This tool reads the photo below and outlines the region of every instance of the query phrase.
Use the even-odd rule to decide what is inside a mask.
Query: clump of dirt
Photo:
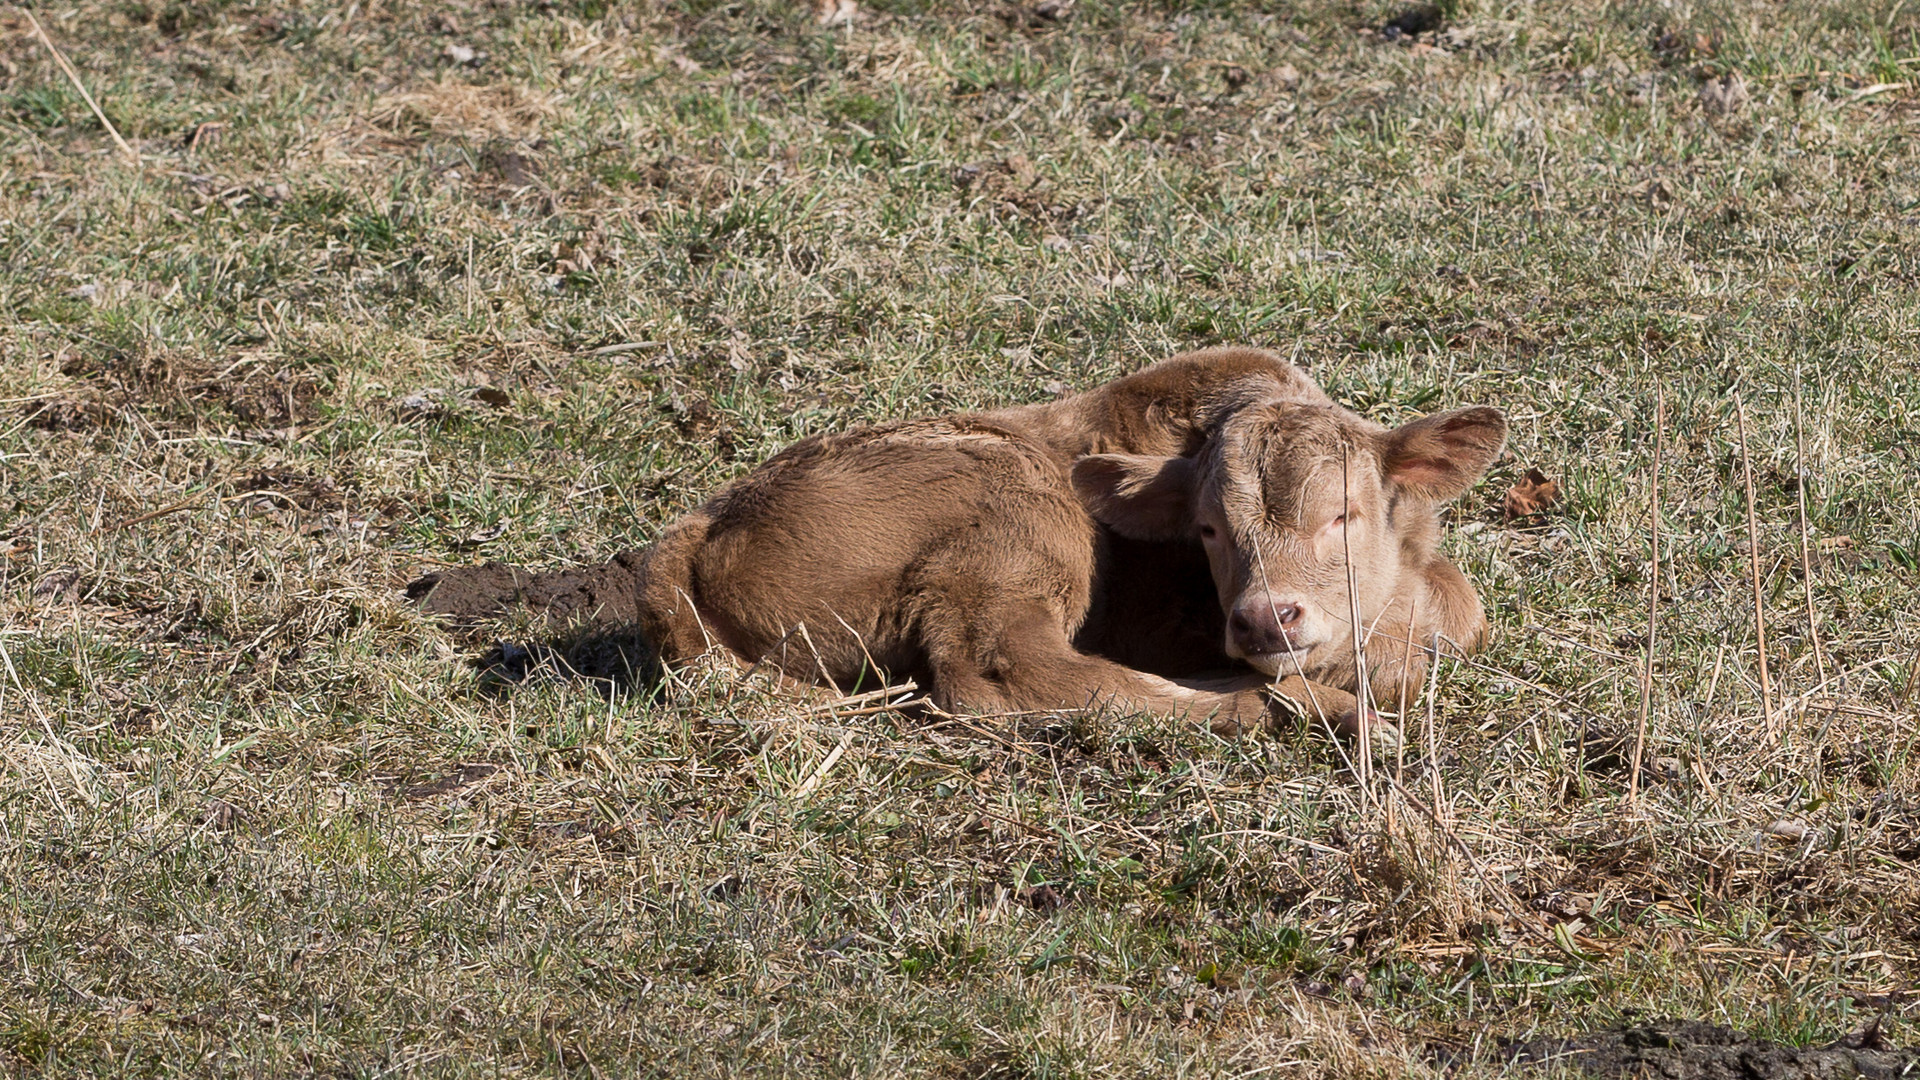
[[[27,425],[37,430],[53,432],[89,432],[105,426],[110,418],[112,410],[108,404],[91,397],[63,397],[27,403],[22,409]]]
[[[311,376],[289,370],[261,370],[248,355],[219,369],[199,355],[173,350],[141,349],[100,358],[60,355],[61,373],[80,381],[69,396],[28,404],[27,423],[40,430],[82,432],[106,428],[122,410],[133,406],[187,419],[203,402],[222,409],[241,425],[251,428],[283,428],[317,418],[321,387]]]
[[[1886,1042],[1878,1023],[1826,1047],[1798,1048],[1751,1037],[1733,1029],[1702,1022],[1679,1021],[1650,1023],[1571,1037],[1533,1040],[1508,1046],[1507,1053],[1515,1064],[1567,1064],[1596,1077],[1642,1077],[1669,1080],[1887,1080],[1913,1076],[1920,1067],[1920,1048],[1894,1048]]]
[[[206,397],[218,403],[244,425],[257,428],[281,428],[314,420],[318,415],[319,386],[311,377],[284,371],[279,371],[241,379],[205,384],[197,389]]]
[[[442,617],[465,629],[523,608],[551,625],[570,629],[611,628],[631,625],[638,621],[638,591],[645,550],[629,550],[598,566],[539,573],[501,563],[452,568],[424,575],[406,586],[406,596],[426,613]]]
[[[1011,216],[1024,218],[1038,225],[1064,225],[1080,217],[1085,208],[1080,203],[1067,203],[1025,155],[1016,153],[1002,160],[971,163],[954,169],[951,175],[955,190],[963,201],[982,200]]]
[[[270,468],[257,471],[235,482],[236,493],[250,494],[257,493],[263,498],[281,501],[305,511],[322,511],[339,509],[347,503],[344,494],[332,477],[316,476],[298,470],[283,468]]]

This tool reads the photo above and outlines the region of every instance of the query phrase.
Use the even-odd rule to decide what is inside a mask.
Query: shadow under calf
[[[441,618],[458,631],[477,631],[490,621],[523,615],[546,625],[548,637],[527,641],[497,640],[474,661],[487,681],[516,684],[537,676],[589,681],[609,693],[651,688],[663,674],[658,655],[638,629],[638,590],[647,550],[624,551],[602,565],[543,572],[502,563],[448,568],[423,575],[406,586],[405,595],[424,613]],[[1203,550],[1196,544],[1131,540],[1105,533],[1088,618],[1073,643],[1086,652],[1165,678],[1245,676],[1252,670],[1226,656],[1221,646],[1225,627]]]

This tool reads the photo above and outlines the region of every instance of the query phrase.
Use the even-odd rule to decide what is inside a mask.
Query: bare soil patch
[[[1886,1043],[1878,1023],[1825,1047],[1794,1047],[1753,1037],[1724,1026],[1700,1022],[1675,1021],[1642,1024],[1567,1038],[1532,1040],[1508,1048],[1514,1062],[1522,1064],[1566,1063],[1597,1077],[1636,1077],[1669,1080],[1890,1080],[1913,1076],[1920,1067],[1920,1048],[1898,1048]]]

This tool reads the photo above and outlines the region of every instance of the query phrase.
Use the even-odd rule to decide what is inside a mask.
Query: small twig
[[[1445,805],[1437,750],[1436,707],[1437,681],[1441,657],[1437,639],[1432,640],[1428,687],[1426,695],[1425,734],[1427,767],[1436,811]]]
[[[918,699],[907,699],[870,706],[836,711],[830,714],[830,718],[835,720],[886,713],[915,707],[924,703],[929,699],[920,698]]]
[[[1764,604],[1754,489],[1748,444],[1746,412],[1742,395],[1736,390],[1734,395],[1738,422],[1739,443],[1744,479],[1756,642],[1764,721],[1770,738],[1777,738],[1765,639]]]
[[[280,500],[292,508],[298,508],[298,502],[293,496],[277,490],[265,488],[258,488],[221,497],[217,500],[223,504],[236,501],[258,497]]]
[[[1722,672],[1728,642],[1723,638],[1717,643],[1715,660],[1706,693],[1700,705],[1693,728],[1693,759],[1696,770],[1713,798],[1718,801],[1719,793],[1707,775],[1702,762],[1706,754],[1706,745],[1703,727],[1711,713],[1712,703]]]
[[[138,524],[190,508],[199,503],[205,498],[205,492],[170,505],[108,526],[104,531],[118,531]]]
[[[1810,555],[1809,526],[1805,488],[1810,472],[1807,464],[1803,430],[1803,414],[1800,389],[1801,371],[1796,365],[1793,394],[1797,476],[1795,486],[1797,496],[1799,541],[1802,566],[1807,626],[1816,666],[1817,677],[1824,683],[1826,679],[1826,668],[1823,649],[1818,630],[1815,603],[1815,579]]]
[[[1916,646],[1913,654],[1909,660],[1906,674],[1899,699],[1901,708],[1905,708],[1910,698],[1915,683],[1916,675],[1920,673],[1920,646]]]
[[[1717,646],[1715,662],[1706,693],[1701,703],[1701,709],[1703,714],[1710,711],[1712,702],[1721,676],[1726,644],[1724,638]]]
[[[1356,695],[1358,699],[1356,721],[1360,763],[1359,775],[1363,789],[1372,796],[1372,751],[1370,724],[1370,681],[1367,676],[1361,618],[1358,608],[1356,583],[1350,548],[1350,530],[1346,519],[1350,514],[1349,452],[1343,445],[1342,468],[1343,493],[1341,537],[1350,616],[1350,629],[1356,677]]]
[[[796,626],[802,640],[806,643],[813,658],[820,677],[835,694],[844,696],[844,693],[829,673],[828,666],[812,639],[805,621],[800,621]]]
[[[1653,671],[1657,638],[1657,619],[1660,583],[1659,532],[1660,501],[1659,488],[1664,442],[1665,412],[1663,388],[1656,386],[1655,446],[1653,455],[1650,500],[1649,596],[1648,603],[1646,652],[1642,670],[1641,691],[1632,756],[1628,802],[1637,806],[1638,801],[1647,729],[1654,689]]]
[[[599,347],[589,350],[586,355],[595,356],[606,356],[638,351],[650,348],[658,347],[661,343],[657,341],[634,341]]]
[[[924,707],[928,714],[934,716],[940,726],[952,725],[964,728],[990,740],[997,742],[1011,751],[1031,756],[1037,753],[1031,747],[1010,739],[991,730],[970,722],[969,718],[945,712],[929,701]]]
[[[1407,714],[1410,703],[1407,690],[1407,677],[1414,645],[1414,628],[1417,622],[1417,597],[1409,602],[1409,620],[1398,683],[1396,721],[1401,730],[1399,738],[1395,740],[1395,781],[1397,786],[1404,786],[1404,773]],[[1389,832],[1394,830],[1393,807],[1390,803],[1389,810]]]
[[[819,785],[835,766],[854,737],[855,732],[850,730],[842,738],[807,779],[791,792],[790,797],[796,799],[806,797]]]
[[[912,679],[901,683],[891,684],[874,690],[852,694],[830,701],[816,704],[800,712],[800,718],[839,713],[846,708],[863,705],[896,695],[910,695],[919,689]]]
[[[30,9],[21,8],[39,39],[49,52],[57,65],[72,84],[119,148],[134,165],[140,165],[139,153],[125,141],[90,93],[71,64],[53,41]]]

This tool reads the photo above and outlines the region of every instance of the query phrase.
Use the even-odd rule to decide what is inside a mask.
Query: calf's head
[[[1364,635],[1396,601],[1401,604],[1398,630],[1405,633],[1405,601],[1439,541],[1436,506],[1465,492],[1489,466],[1505,440],[1506,421],[1496,408],[1474,407],[1438,414],[1389,430],[1335,405],[1274,401],[1243,405],[1218,423],[1194,457],[1090,455],[1075,463],[1072,483],[1094,517],[1123,535],[1150,540],[1197,538],[1205,547],[1227,623],[1225,652],[1271,674],[1334,672],[1343,660],[1351,677],[1353,616],[1357,609]]]

